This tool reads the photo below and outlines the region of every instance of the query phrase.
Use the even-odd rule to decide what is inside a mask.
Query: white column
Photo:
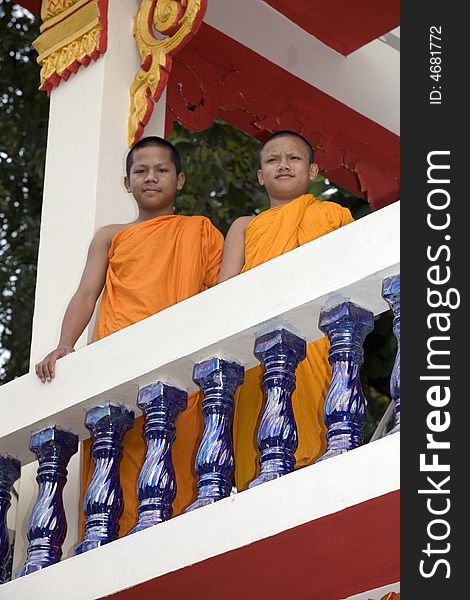
[[[140,59],[132,33],[132,23],[139,4],[138,0],[111,0],[109,6],[108,50],[99,60],[80,70],[52,91],[51,97],[42,218],[31,356],[32,365],[57,345],[63,315],[68,302],[77,287],[86,259],[87,248],[96,230],[106,224],[132,221],[137,214],[135,204],[123,185],[127,147],[127,128],[130,86],[139,68]],[[162,135],[164,130],[164,116],[157,109],[145,133]],[[86,344],[86,334],[79,341],[77,347]]]
[[[85,262],[89,244],[96,230],[106,224],[132,221],[137,215],[136,204],[123,186],[127,150],[127,129],[131,84],[140,67],[140,59],[132,33],[133,20],[139,4],[139,0],[109,0],[108,27],[108,48],[106,53],[53,90],[51,96],[39,254],[31,353],[31,368],[58,344],[62,318],[68,303],[78,285]],[[14,571],[22,565],[26,557],[28,520],[37,492],[36,475],[37,461],[23,468],[19,487],[20,496],[17,508]],[[64,556],[70,556],[79,540],[81,482],[80,471],[81,457],[79,452],[70,462],[68,482],[63,492],[68,524],[68,533],[64,545]],[[155,109],[144,135],[164,135],[165,111],[165,93]],[[77,342],[76,348],[84,346],[93,334],[93,322]],[[59,360],[56,377],[61,377]]]

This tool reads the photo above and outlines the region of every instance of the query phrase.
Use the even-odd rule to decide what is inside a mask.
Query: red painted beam
[[[177,120],[186,128],[197,131],[208,128],[217,117],[261,140],[265,139],[270,132],[282,129],[291,129],[302,133],[316,149],[316,157],[321,173],[335,183],[368,200],[374,210],[399,199],[399,137],[330,96],[315,88],[217,30],[203,23],[198,33],[188,46],[176,55],[168,84],[168,115],[167,134],[171,129],[171,120]],[[347,26],[355,31],[367,29],[376,19],[376,9],[368,5],[368,0],[359,0],[361,10],[344,5],[344,0],[337,0],[331,5],[331,23],[336,23],[335,10],[362,12],[369,6],[370,16],[360,26],[352,20]],[[327,11],[320,0],[312,0],[320,19]],[[283,10],[298,5],[284,0],[275,0]],[[380,13],[382,26],[392,18],[385,9]],[[305,0],[301,0],[305,15],[310,14]],[[34,0],[23,0],[23,5],[33,7]],[[398,18],[398,10],[389,8],[393,18]],[[396,0],[390,0],[386,5],[396,6]],[[384,0],[377,0],[377,4],[382,6]]]
[[[287,0],[264,0],[270,5],[289,19],[324,43],[342,54],[347,55],[380,36],[399,26],[400,20],[400,0],[356,0],[352,2],[348,0]]]
[[[198,598],[206,600],[258,600],[266,598],[273,600],[336,600],[398,581],[400,577],[399,566],[399,490],[365,502],[289,530],[277,535],[165,575],[108,597],[114,600],[140,600]],[[189,530],[186,543],[194,543]]]
[[[399,25],[399,0],[357,0],[353,4],[348,0],[295,0],[264,0],[269,4],[288,18],[335,50],[346,55]],[[18,0],[18,4],[26,8],[36,15],[40,15],[41,5],[41,0]]]
[[[17,0],[17,2],[16,3],[23,7],[27,9],[34,14],[38,16],[40,15],[41,9],[42,0]]]
[[[169,107],[167,133],[171,130],[171,121],[176,120],[188,129],[196,131],[207,129],[217,117],[261,140],[265,139],[270,132],[287,129],[302,133],[316,150],[315,158],[323,175],[355,194],[366,198],[375,210],[399,199],[399,137],[346,105],[302,80],[219,31],[203,23],[198,33],[187,47],[175,56],[168,84],[167,103]]]

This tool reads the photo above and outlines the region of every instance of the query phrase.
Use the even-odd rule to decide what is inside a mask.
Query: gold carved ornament
[[[76,73],[81,66],[87,66],[92,60],[96,60],[106,51],[107,43],[107,22],[108,0],[42,0],[41,17],[43,22],[40,28],[40,35],[33,44],[38,54],[37,62],[41,65],[40,82],[40,89],[49,92],[63,80],[67,80],[71,73]]]
[[[172,55],[184,47],[197,32],[203,20],[207,7],[207,0],[142,0],[137,14],[135,18],[133,32],[141,59],[141,68],[135,78],[130,91],[131,98],[128,125],[128,142],[129,148],[140,139],[153,111],[154,102],[158,101],[167,83],[172,64]],[[155,31],[166,36],[161,39],[155,35]]]

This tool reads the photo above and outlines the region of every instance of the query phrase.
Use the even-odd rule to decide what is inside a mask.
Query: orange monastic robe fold
[[[170,215],[155,218],[130,226],[116,234],[109,249],[109,263],[96,333],[95,340],[100,339],[203,291],[216,284],[223,251],[223,236],[206,217]],[[176,473],[177,495],[173,505],[173,515],[181,513],[196,497],[196,479],[194,464],[198,445],[203,429],[200,393],[189,397],[188,408],[178,416],[176,424],[176,438],[173,448],[173,461]],[[138,503],[136,486],[139,473],[145,457],[146,445],[143,436],[143,417],[139,417],[124,439],[124,452],[120,470],[124,497],[124,511],[120,521],[120,537],[136,525]],[[83,469],[83,494],[92,478],[94,466],[91,454],[91,441],[85,442]]]
[[[304,195],[284,205],[267,210],[250,222],[245,232],[245,262],[242,273],[354,221],[349,210],[335,203],[317,200],[311,195]],[[306,359],[300,363],[296,371],[297,383],[293,398],[293,406],[298,432],[298,448],[295,454],[297,468],[312,464],[325,451],[326,445],[323,406],[331,378],[331,368],[328,361],[328,341],[326,337],[308,345]],[[238,490],[246,489],[259,472],[259,453],[257,447],[257,431],[263,407],[263,397],[261,383],[263,369],[260,365],[245,373],[245,381],[238,392],[236,399],[233,429],[235,457],[235,477]]]

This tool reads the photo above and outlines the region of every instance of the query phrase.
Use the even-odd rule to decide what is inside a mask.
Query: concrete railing
[[[135,411],[139,390],[160,380],[189,394],[197,389],[193,379],[194,366],[216,357],[248,369],[258,364],[253,352],[256,339],[283,328],[309,343],[325,335],[319,328],[319,319],[326,309],[337,306],[346,300],[372,316],[389,309],[383,297],[383,280],[399,272],[399,202],[358,221],[183,302],[64,358],[58,363],[57,377],[52,384],[43,385],[32,372],[0,388],[0,455],[14,457],[24,465],[34,460],[30,447],[31,434],[35,434],[36,445],[43,442],[37,432],[53,427],[73,433],[76,439],[65,444],[70,448],[79,440],[90,437],[85,424],[85,415],[90,408],[108,403],[119,404],[129,411]]]

